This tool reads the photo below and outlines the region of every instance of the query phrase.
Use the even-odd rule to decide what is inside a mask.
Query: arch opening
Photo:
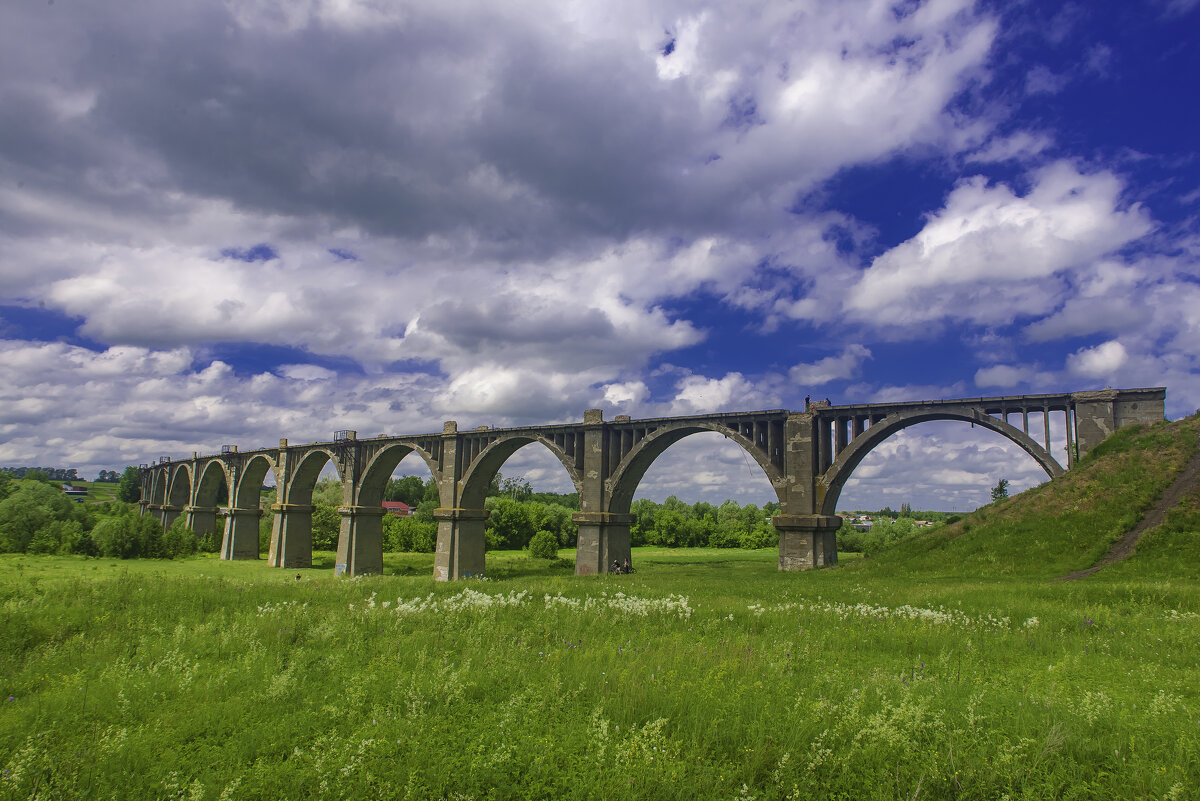
[[[923,414],[877,421],[847,447],[817,481],[821,514],[834,515],[837,508],[870,511],[899,508],[901,504],[923,511],[968,511],[990,500],[987,493],[999,478],[1007,478],[1014,492],[1026,489],[1063,472],[1063,468],[1033,436],[1032,415],[1029,433],[1000,417],[973,417],[963,414]],[[845,490],[852,494],[843,499]]]
[[[384,449],[373,458],[365,470],[358,491],[357,504],[362,507],[380,508],[383,513],[380,524],[381,553],[413,552],[420,553],[434,553],[437,540],[437,524],[433,516],[434,510],[441,505],[439,489],[433,469],[434,462],[430,454],[411,444],[394,444]]]
[[[729,433],[695,425],[671,430],[654,439],[642,453],[631,452],[616,479],[609,509],[618,514],[631,514],[630,544],[667,547],[696,546],[731,548],[761,548],[777,546],[779,537],[769,519],[779,512],[779,495],[772,480],[780,478],[776,467]]]
[[[519,451],[534,443],[541,444],[566,472],[571,485],[576,493],[580,492],[581,482],[579,473],[571,459],[551,442],[541,437],[530,435],[507,437],[490,444],[469,467],[461,482],[459,504],[462,508],[482,509],[494,479],[500,472],[501,467]],[[537,471],[536,477],[548,479],[556,473],[547,459],[527,453],[524,457],[518,457],[513,466],[525,466],[527,471]],[[535,454],[539,449],[531,449]]]
[[[166,504],[167,492],[167,483],[169,479],[169,470],[161,468],[151,472],[151,488],[148,498],[149,503],[159,506]]]
[[[191,471],[186,465],[180,465],[172,474],[167,495],[167,503],[172,506],[182,508],[188,505],[191,492]]]
[[[719,456],[730,469],[725,475],[728,479],[739,469],[746,472],[750,480],[745,487],[751,494],[768,496],[762,503],[777,502],[781,499],[774,487],[780,478],[779,470],[754,450],[753,444],[740,435],[708,425],[692,424],[661,429],[641,442],[637,448],[630,452],[612,477],[612,491],[608,510],[615,513],[628,513],[634,498],[646,475],[661,456],[673,446],[682,447],[684,451],[676,451],[684,458],[691,457],[692,482],[687,482],[688,486],[709,484],[712,493],[719,494],[721,483],[712,476],[695,467],[701,453],[711,452],[712,443],[717,444]],[[660,469],[673,469],[669,460]],[[706,480],[696,482],[697,475]],[[695,444],[681,443],[686,439]],[[761,477],[764,482],[759,482],[755,476]]]

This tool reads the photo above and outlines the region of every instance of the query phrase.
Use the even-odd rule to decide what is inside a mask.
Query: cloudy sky
[[[805,394],[845,403],[1166,385],[1172,419],[1200,407],[1200,102],[1200,2],[1187,0],[1110,3],[831,0],[432,2],[369,0],[12,0],[0,8],[0,465],[76,466],[85,475],[169,456],[330,438],[336,428],[370,434],[438,431],[445,419],[467,426],[578,421],[587,407],[640,416],[802,406]],[[970,509],[1001,476],[1020,489],[1042,480],[1031,458],[991,433],[943,422],[911,428],[870,455],[843,494],[843,506]],[[644,479],[644,495],[764,502],[770,491],[759,470],[715,435],[682,441]],[[529,447],[504,468],[545,489],[566,489],[566,471]]]

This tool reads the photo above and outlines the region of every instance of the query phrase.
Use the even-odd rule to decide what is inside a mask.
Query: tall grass
[[[336,581],[328,570],[272,571],[256,564],[199,559],[147,566],[63,557],[0,559],[0,683],[0,793],[10,797],[187,798],[331,797],[494,798],[847,798],[949,797],[1185,797],[1200,782],[1195,643],[1200,630],[1195,581],[1160,586],[1140,578],[1059,586],[1033,580],[872,579],[842,570],[780,575],[771,552],[657,551],[635,554],[640,573],[626,577],[577,578],[565,567],[516,555],[490,554],[504,580],[435,586],[417,555],[389,559],[390,570],[422,573]]]

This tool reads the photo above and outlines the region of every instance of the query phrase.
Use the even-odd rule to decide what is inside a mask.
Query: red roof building
[[[384,501],[382,505],[386,513],[401,517],[406,517],[412,514],[412,507],[402,502],[396,501]]]

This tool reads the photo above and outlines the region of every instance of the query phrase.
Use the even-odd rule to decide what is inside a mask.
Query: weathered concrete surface
[[[274,517],[268,556],[268,564],[273,567],[292,568],[308,568],[312,566],[312,506],[307,504],[291,504],[277,503],[271,507]]]
[[[485,522],[489,512],[483,509],[471,509],[439,508],[433,513],[438,522],[438,530],[434,574],[435,580],[444,581],[483,577],[485,573]]]
[[[230,507],[227,512],[221,550],[221,559],[231,560],[257,559],[259,555],[259,531],[260,509],[256,507],[248,509]]]
[[[770,410],[634,420],[623,415],[606,422],[600,410],[587,410],[581,423],[501,429],[482,426],[464,432],[451,420],[438,433],[358,439],[355,431],[340,431],[333,442],[290,445],[284,438],[276,448],[226,453],[178,462],[165,458],[142,469],[143,510],[168,524],[185,509],[198,526],[208,525],[219,484],[225,482],[233,502],[228,513],[222,558],[251,558],[251,523],[254,552],[257,556],[257,501],[265,475],[273,471],[277,492],[268,563],[290,568],[312,566],[312,493],[322,469],[332,462],[342,482],[341,526],[338,545],[338,572],[355,575],[382,571],[382,492],[397,463],[410,453],[417,453],[431,471],[440,495],[434,578],[445,581],[484,575],[485,491],[497,471],[516,450],[534,442],[547,448],[563,465],[580,496],[576,574],[593,576],[630,557],[630,506],[641,478],[668,447],[693,433],[714,431],[739,444],[764,472],[779,500],[782,512],[772,520],[780,533],[779,569],[800,570],[836,564],[837,498],[856,465],[878,444],[903,428],[930,420],[959,420],[996,431],[1024,448],[1051,476],[1059,475],[1119,426],[1164,419],[1165,388],[846,405],[815,402],[805,411]],[[1065,439],[1061,447],[1051,442],[1051,415],[1063,414]],[[1030,431],[1030,415],[1040,419],[1042,431]]]
[[[362,575],[383,573],[382,541],[382,519],[385,513],[382,507],[344,506],[337,509],[341,519],[335,574]]]

